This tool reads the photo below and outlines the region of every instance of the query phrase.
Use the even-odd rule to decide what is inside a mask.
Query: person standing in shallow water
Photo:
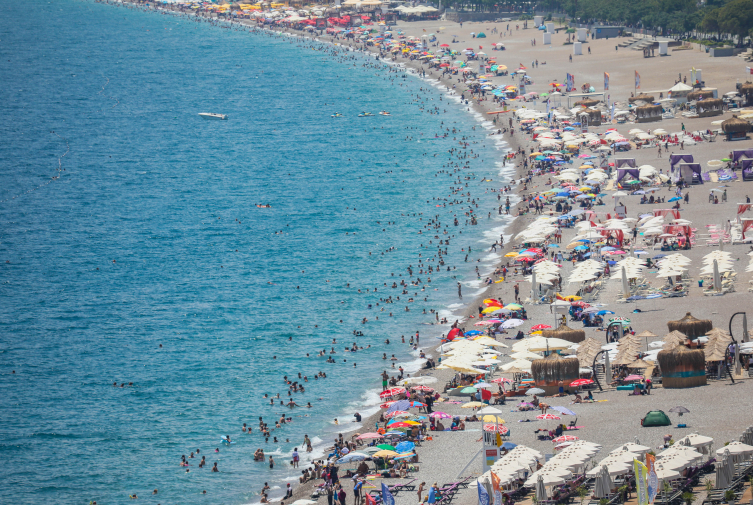
[[[458,293],[458,297],[462,299],[462,287],[460,282],[457,283]]]
[[[382,384],[383,390],[384,392],[387,388],[388,384],[388,379],[389,377],[385,369],[382,374]]]

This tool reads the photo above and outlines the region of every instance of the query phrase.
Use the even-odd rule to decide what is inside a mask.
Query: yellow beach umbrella
[[[513,258],[518,256],[518,253],[512,252],[506,253],[504,257],[508,257]]]
[[[476,401],[472,401],[461,405],[461,408],[472,408],[483,407],[488,406],[484,403]]]
[[[372,457],[384,457],[382,458],[390,457],[394,457],[400,455],[397,452],[389,450],[382,450],[372,454]]]
[[[529,155],[529,157],[541,156],[544,153],[538,152],[534,152]]]
[[[484,309],[483,309],[482,313],[485,314],[489,314],[497,311],[501,309],[501,307],[497,306],[491,306]]]
[[[496,422],[500,424],[504,424],[505,420],[500,417],[492,415],[484,415],[482,419],[483,422],[492,422],[492,423]]]

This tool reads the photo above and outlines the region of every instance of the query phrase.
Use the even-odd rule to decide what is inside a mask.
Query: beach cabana
[[[687,100],[688,102],[706,99],[709,98],[713,98],[714,92],[709,90],[701,90],[697,91],[692,91],[687,94]]]
[[[661,105],[643,105],[635,108],[636,118],[636,122],[641,123],[658,121],[662,121],[662,114],[663,110]]]
[[[704,335],[711,330],[713,326],[711,320],[701,320],[696,318],[688,311],[682,319],[675,321],[668,321],[667,325],[670,332],[675,331],[675,330],[685,335],[691,340]]]
[[[722,122],[721,129],[726,136],[728,141],[739,140],[744,140],[748,138],[747,134],[751,129],[751,125],[748,121],[738,118],[735,114],[733,117]]]
[[[723,114],[723,100],[718,98],[712,98],[710,99],[704,99],[697,102],[696,109],[697,113],[699,117],[704,117],[715,116]]]
[[[662,373],[662,384],[664,388],[669,389],[689,388],[706,385],[705,362],[705,355],[703,351],[699,349],[690,349],[682,344],[670,349],[661,350],[657,355],[657,359]]]
[[[594,109],[589,108],[585,108],[577,114],[583,124],[583,117],[587,116],[588,125],[593,126],[601,126],[602,116],[601,111]]]
[[[579,343],[585,341],[585,330],[580,330],[572,329],[563,323],[557,328],[553,330],[542,330],[542,336],[546,338],[557,338],[575,343]]]
[[[638,95],[637,96],[628,98],[628,103],[633,103],[637,101],[643,101],[647,103],[648,104],[652,103],[655,101],[655,97],[653,95],[649,95],[645,93],[642,93]]]
[[[745,99],[747,105],[753,104],[753,83],[749,82],[746,82],[741,85],[739,90]]]
[[[546,395],[557,394],[560,380],[563,384],[563,387],[567,388],[571,382],[579,378],[579,360],[571,358],[563,358],[558,354],[554,353],[545,358],[533,361],[531,365],[531,370],[536,387],[544,389]]]
[[[599,102],[598,100],[590,99],[588,98],[577,102],[575,102],[574,106],[576,107],[580,106],[587,107],[592,107],[598,104]]]

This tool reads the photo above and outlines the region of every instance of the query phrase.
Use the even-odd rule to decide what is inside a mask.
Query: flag
[[[648,505],[647,482],[647,467],[639,461],[634,459],[633,463],[636,482],[636,486],[638,505]]]
[[[479,483],[477,487],[478,489],[478,499],[479,505],[490,505],[490,498],[485,488],[482,484]]]
[[[376,505],[375,499],[368,493],[366,493],[365,496],[365,504],[368,505]]]
[[[640,89],[640,76],[638,72],[636,70],[635,73],[635,87],[636,89]]]
[[[653,504],[654,500],[658,493],[658,489],[659,485],[658,477],[655,470],[655,465],[656,457],[651,454],[646,454],[645,458],[648,471],[647,483],[648,497],[649,504]]]
[[[395,501],[394,497],[391,493],[386,485],[382,482],[382,501],[384,505],[395,505]],[[432,503],[431,498],[432,493],[434,490],[433,486],[430,492],[430,503]],[[644,505],[646,504],[641,504]]]
[[[749,67],[746,67],[746,69],[747,73],[752,74],[753,74],[753,68]]]
[[[610,77],[608,73],[606,72],[604,72],[604,91],[609,90],[609,79]]]
[[[496,435],[496,443],[498,447],[501,447],[503,444],[503,440],[502,442],[501,436],[499,432],[497,432]]]
[[[502,495],[500,485],[500,480],[498,476],[494,472],[490,472],[494,494],[494,505],[502,505]]]

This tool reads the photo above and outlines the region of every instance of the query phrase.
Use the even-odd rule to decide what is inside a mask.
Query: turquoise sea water
[[[6,462],[0,482],[6,502],[124,503],[133,492],[149,502],[194,503],[206,489],[208,503],[256,502],[262,482],[282,487],[297,475],[286,465],[293,446],[300,446],[305,432],[314,438],[317,456],[336,433],[359,428],[350,422],[354,411],[367,412],[377,404],[375,389],[385,352],[413,371],[418,353],[397,342],[420,329],[424,345],[447,328],[433,324],[432,308],[451,318],[459,306],[455,284],[461,280],[467,301],[480,286],[473,267],[487,273],[496,257],[487,251],[507,221],[489,212],[496,204],[496,189],[505,183],[499,150],[476,120],[453,101],[413,76],[391,73],[371,58],[330,54],[319,44],[222,28],[166,15],[73,0],[33,1],[0,5],[0,361],[0,458]],[[465,226],[469,202],[451,206],[452,168],[442,168],[463,135],[478,158],[458,160],[479,214],[479,226]],[[323,370],[329,378],[306,383],[307,392],[293,395],[298,404],[312,403],[313,409],[269,407],[263,393],[288,395],[282,376],[312,375]],[[437,239],[423,227],[436,217],[452,237],[445,260],[455,271],[419,275],[419,261],[435,256]],[[259,415],[272,425],[282,412],[293,416],[293,423],[271,433],[281,441],[265,443],[257,428]],[[429,287],[411,287],[407,296],[382,284],[409,278],[406,266]],[[197,448],[207,457],[207,469],[193,460],[187,474],[179,459]],[[276,457],[275,471],[251,459],[257,446]],[[229,114],[229,121],[203,121],[198,111]],[[357,118],[359,111],[390,110],[392,117]],[[327,364],[316,352],[333,347],[338,364]],[[428,140],[447,127],[461,130],[446,139]],[[217,444],[225,433],[239,441],[228,449]],[[353,354],[342,350],[354,342],[368,348]],[[402,302],[375,305],[391,294]],[[244,422],[255,428],[251,436],[239,431]],[[221,473],[208,471],[216,460]]]

